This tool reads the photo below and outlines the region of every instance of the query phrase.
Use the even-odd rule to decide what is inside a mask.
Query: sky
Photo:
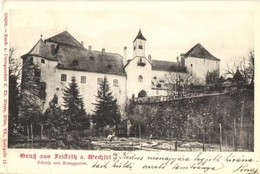
[[[227,64],[230,64],[237,59],[248,54],[249,50],[254,49],[255,27],[253,11],[241,8],[235,8],[231,10],[229,5],[207,6],[190,3],[162,2],[151,3],[134,1],[125,3],[118,2],[108,3],[98,3],[94,2],[84,3],[81,6],[56,4],[37,8],[17,8],[10,10],[10,46],[15,49],[15,57],[19,58],[20,56],[29,52],[39,39],[41,34],[44,40],[66,30],[80,42],[83,41],[86,49],[90,44],[93,50],[101,50],[105,48],[106,52],[120,53],[123,57],[123,47],[128,46],[127,58],[131,59],[133,55],[133,41],[140,28],[146,40],[146,56],[151,55],[152,59],[161,60],[176,61],[176,57],[183,53],[185,53],[199,42],[212,54],[221,60],[221,72],[223,72]]]

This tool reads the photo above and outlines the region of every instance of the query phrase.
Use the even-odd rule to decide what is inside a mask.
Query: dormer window
[[[108,64],[107,67],[108,69],[112,69],[112,65],[110,64]]]
[[[73,66],[77,66],[79,63],[77,59],[76,59],[74,60],[73,60],[72,64]]]

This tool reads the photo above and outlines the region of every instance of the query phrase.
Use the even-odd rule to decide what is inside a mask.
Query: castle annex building
[[[71,35],[66,31],[44,40],[41,38],[29,52],[21,57],[24,63],[28,62],[35,65],[34,77],[46,84],[45,89],[46,94],[45,105],[46,109],[49,102],[56,93],[62,106],[62,93],[64,89],[71,81],[72,76],[76,77],[80,92],[83,98],[87,113],[93,113],[94,107],[93,103],[96,102],[97,89],[106,75],[114,96],[117,100],[119,106],[123,108],[126,102],[130,98],[137,97],[140,92],[144,93],[149,96],[169,95],[176,93],[176,84],[180,83],[185,84],[196,83],[201,84],[205,84],[206,77],[207,73],[215,71],[219,74],[219,66],[220,60],[208,52],[202,45],[198,43],[186,53],[179,56],[176,61],[166,61],[156,60],[150,56],[145,54],[146,40],[140,29],[133,41],[133,57],[127,61],[126,56],[122,56],[117,53],[112,53],[106,52],[104,48],[100,51],[93,50],[90,45],[87,49]],[[127,49],[125,46],[124,50],[126,55]]]

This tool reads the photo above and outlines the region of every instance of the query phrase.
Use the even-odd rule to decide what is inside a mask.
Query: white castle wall
[[[42,58],[38,57],[34,57],[34,63],[41,68],[41,75],[42,81],[46,82],[46,102],[44,107],[45,109],[49,106],[49,102],[53,97],[56,92],[59,100],[59,103],[62,107],[63,101],[63,91],[65,88],[71,81],[72,76],[76,76],[76,81],[79,87],[80,95],[82,95],[85,106],[87,113],[93,113],[94,109],[93,103],[96,103],[96,99],[97,91],[99,87],[97,80],[99,78],[103,78],[106,76],[110,86],[111,91],[112,91],[114,96],[117,100],[118,105],[121,106],[121,111],[125,105],[126,97],[126,76],[122,76],[110,74],[96,73],[80,71],[66,70],[58,69],[56,68],[57,62],[55,61],[49,61],[45,59],[45,64],[41,63]],[[61,82],[61,74],[67,74],[67,82]],[[86,83],[81,83],[81,76],[86,76]],[[118,86],[113,86],[113,82],[114,78],[118,80]]]
[[[216,70],[217,70],[219,74],[219,70],[220,68],[219,65],[219,61],[217,61],[205,59],[193,57],[189,57],[185,59],[185,65],[187,68],[187,72],[192,74],[192,75],[196,77],[196,83],[203,84],[207,83],[205,82],[207,72],[212,72]]]
[[[138,95],[138,94],[141,90],[145,90],[149,96],[151,93],[151,85],[152,69],[151,65],[146,58],[143,58],[143,60],[145,60],[146,65],[144,66],[138,66],[137,63],[139,61],[139,57],[135,57],[125,68],[125,70],[127,74],[127,97],[131,99],[133,94],[136,98]],[[139,82],[138,79],[138,78],[140,74],[143,78],[143,82]]]

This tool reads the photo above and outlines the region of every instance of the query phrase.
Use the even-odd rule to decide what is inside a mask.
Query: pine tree
[[[110,89],[109,84],[106,77],[104,77],[104,79],[100,85],[98,90],[97,93],[96,99],[97,103],[95,103],[95,113],[93,116],[93,121],[95,124],[97,129],[98,128],[103,128],[108,125],[111,126],[115,126],[119,124],[120,122],[120,113],[117,104],[117,100],[113,98],[112,91],[110,91]]]
[[[82,98],[79,94],[79,88],[76,82],[76,80],[75,76],[73,76],[70,85],[69,83],[69,87],[66,87],[63,94],[64,95],[63,100],[64,98],[64,104],[63,106],[65,107],[64,112],[65,118],[67,122],[69,127],[67,128],[70,130],[75,130],[87,128],[89,125],[88,117],[87,116],[84,107],[83,99]]]
[[[58,107],[58,98],[56,94],[55,94],[53,98],[49,103],[49,107],[46,110],[44,114],[44,118],[46,123],[50,128],[54,128],[58,130],[59,130],[59,129],[62,124],[63,120],[62,115],[62,111],[60,107],[59,105]]]

